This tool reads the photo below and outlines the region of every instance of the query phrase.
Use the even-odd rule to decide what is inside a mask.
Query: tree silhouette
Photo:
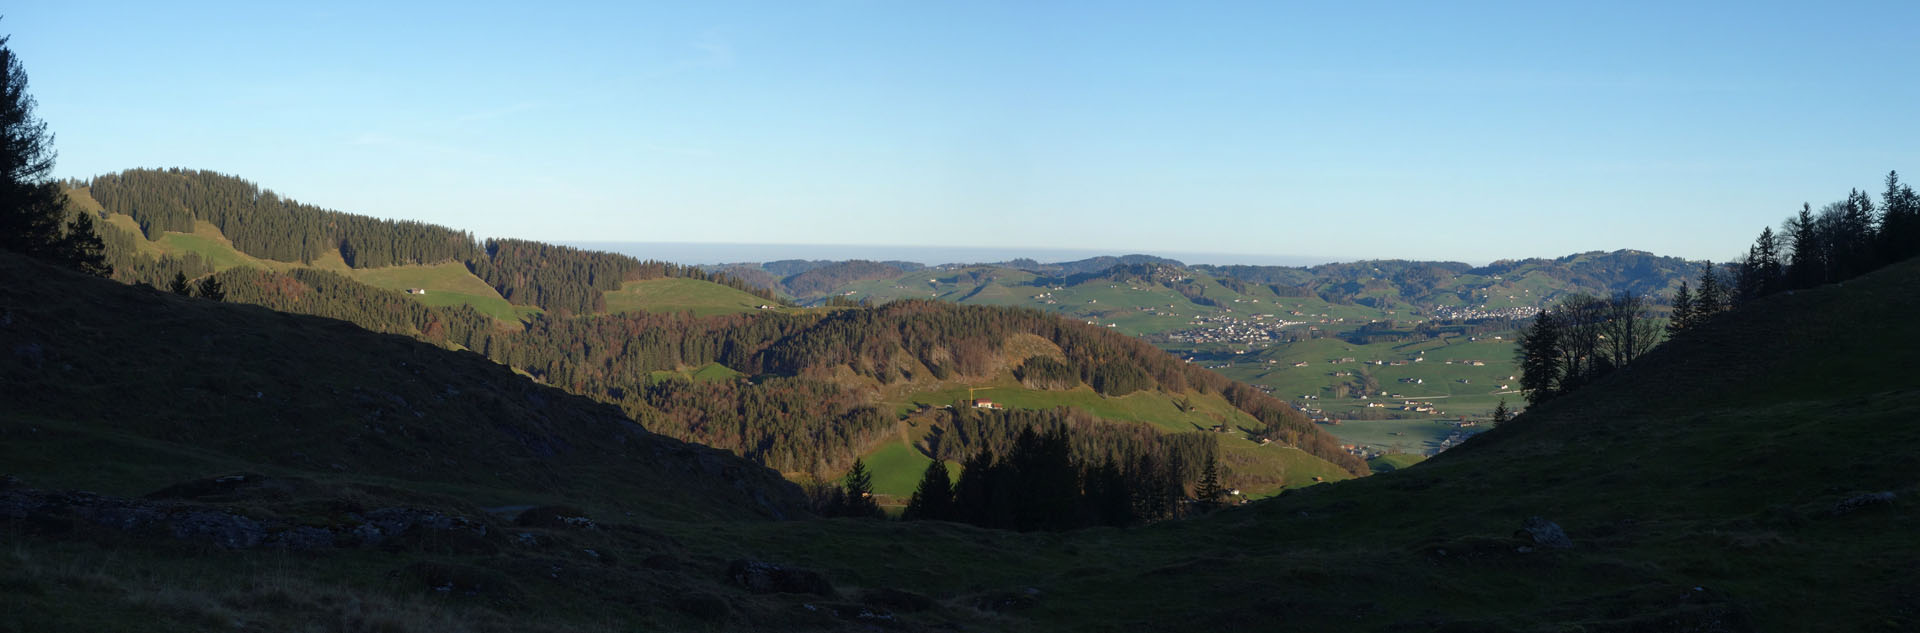
[[[1196,488],[1196,508],[1200,513],[1210,512],[1218,508],[1225,493],[1220,483],[1217,464],[1217,459],[1208,459],[1203,468],[1201,478]]]
[[[1561,378],[1562,365],[1559,358],[1561,351],[1561,335],[1559,322],[1550,311],[1544,310],[1537,314],[1533,322],[1521,331],[1516,361],[1522,373],[1520,380],[1524,394],[1530,404],[1536,405],[1555,397]]]
[[[196,289],[196,293],[199,297],[216,301],[224,301],[226,293],[224,288],[215,276],[209,276],[202,280]]]
[[[928,465],[919,484],[902,516],[905,520],[953,520],[954,492],[949,472],[943,460],[936,459]]]
[[[1687,283],[1683,281],[1672,299],[1672,310],[1667,329],[1670,338],[1687,329],[1692,325],[1694,313],[1694,304],[1691,292]]]
[[[68,266],[76,270],[89,274],[102,277],[111,277],[114,269],[107,261],[104,242],[96,231],[91,213],[82,212],[74,215],[67,227],[59,251]]]
[[[1689,324],[1705,322],[1720,311],[1727,305],[1726,294],[1714,265],[1710,262],[1703,265],[1692,305],[1692,320]]]
[[[105,264],[101,239],[94,233],[91,218],[82,216],[63,226],[66,198],[51,177],[55,156],[52,134],[34,112],[36,102],[27,91],[28,81],[21,62],[8,45],[10,37],[0,35],[0,248],[101,276],[111,275],[111,267]]]
[[[878,518],[884,516],[873,497],[871,475],[861,460],[857,459],[844,479],[845,499],[841,516],[861,518]]]

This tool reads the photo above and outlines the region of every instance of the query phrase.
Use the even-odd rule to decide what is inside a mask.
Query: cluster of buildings
[[[1531,306],[1526,306],[1503,308],[1493,308],[1461,306],[1438,306],[1428,310],[1429,314],[1436,319],[1443,320],[1506,319],[1523,319],[1532,318],[1540,312],[1542,308]]]
[[[1290,326],[1306,325],[1306,321],[1291,321],[1275,318],[1268,314],[1256,314],[1243,319],[1230,314],[1195,316],[1191,324],[1199,326],[1169,334],[1169,340],[1187,343],[1216,343],[1253,345],[1270,344],[1279,340],[1283,329]]]

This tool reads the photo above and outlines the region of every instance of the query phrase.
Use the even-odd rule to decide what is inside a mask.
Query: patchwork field
[[[604,293],[607,312],[614,313],[637,311],[660,312],[690,312],[698,316],[721,314],[751,312],[768,303],[765,299],[722,285],[701,280],[677,278],[625,282],[619,290]]]

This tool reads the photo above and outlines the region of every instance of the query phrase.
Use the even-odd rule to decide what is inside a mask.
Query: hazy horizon
[[[1176,260],[1188,265],[1239,265],[1307,267],[1323,264],[1405,258],[1315,256],[1311,255],[1269,255],[1188,251],[1156,251],[1044,248],[889,245],[777,244],[670,242],[579,241],[556,242],[567,246],[618,253],[646,260],[654,260],[686,265],[709,265],[770,262],[785,260],[847,260],[904,261],[927,265],[996,263],[1025,258],[1044,263],[1059,263],[1104,256],[1148,255]],[[1483,266],[1495,261],[1537,258],[1552,259],[1577,253],[1570,252],[1477,259],[1426,259],[1417,261],[1447,261]],[[1659,256],[1678,256],[1654,252]]]
[[[565,245],[620,253],[643,259],[650,259],[686,265],[708,265],[742,263],[761,263],[784,260],[835,260],[907,261],[926,265],[995,263],[1024,258],[1033,259],[1042,263],[1056,263],[1104,256],[1149,255],[1178,260],[1186,264],[1307,266],[1343,260],[1328,257],[1167,251],[1153,252],[1122,250],[972,246],[940,246],[841,244],[663,242],[590,241],[560,241]]]

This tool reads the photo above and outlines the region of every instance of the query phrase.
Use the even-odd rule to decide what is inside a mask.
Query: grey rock
[[[302,526],[272,534],[264,544],[268,547],[293,551],[308,551],[336,547],[337,540],[331,531],[311,526]]]
[[[245,549],[260,545],[267,538],[267,530],[260,522],[246,517],[219,511],[200,510],[178,513],[168,518],[169,532],[177,539],[205,542],[227,549]]]
[[[1891,506],[1896,496],[1892,491],[1883,491],[1882,492],[1868,493],[1851,496],[1836,503],[1832,510],[1832,514],[1836,516],[1849,514],[1863,510],[1883,506]]]
[[[816,571],[782,566],[766,562],[741,559],[729,563],[728,577],[733,583],[754,593],[786,593],[809,594],[832,597],[838,594],[824,576]]]
[[[1520,531],[1516,533],[1517,538],[1530,539],[1534,544],[1545,548],[1556,549],[1566,549],[1572,547],[1572,543],[1560,526],[1553,522],[1538,516],[1533,516],[1525,520]]]
[[[928,596],[893,588],[880,587],[865,589],[860,594],[860,601],[864,604],[891,609],[896,611],[917,612],[932,609],[936,602]]]

